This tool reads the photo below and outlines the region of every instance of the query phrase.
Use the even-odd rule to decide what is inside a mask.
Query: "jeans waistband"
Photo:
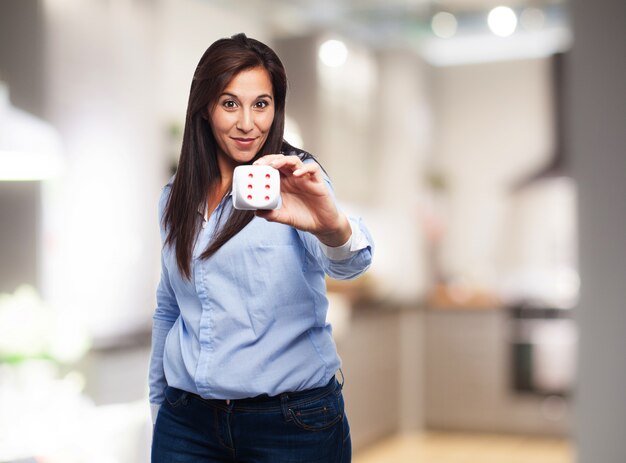
[[[324,386],[303,391],[287,392],[274,396],[269,396],[265,394],[256,397],[230,400],[214,399],[206,399],[196,394],[188,393],[188,396],[200,401],[208,405],[229,409],[263,410],[268,411],[274,409],[280,409],[286,403],[293,404],[302,404],[313,401],[333,393],[340,394],[343,384],[338,382],[334,375],[329,382]]]

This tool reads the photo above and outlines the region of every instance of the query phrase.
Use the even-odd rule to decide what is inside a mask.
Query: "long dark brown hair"
[[[163,216],[163,224],[167,232],[164,246],[174,246],[178,268],[186,279],[191,279],[191,261],[193,249],[201,224],[198,209],[206,210],[208,192],[219,184],[221,176],[217,160],[217,146],[208,117],[209,109],[213,107],[231,79],[244,70],[261,67],[267,71],[271,79],[274,97],[274,118],[266,141],[252,161],[266,154],[279,153],[298,155],[304,159],[312,156],[287,144],[283,140],[287,83],[286,73],[283,64],[273,50],[266,45],[243,34],[238,34],[232,37],[218,40],[207,49],[200,60],[193,77],[186,116],[180,159]],[[255,217],[253,212],[233,209],[199,258],[206,259],[213,255],[218,249],[247,225]]]

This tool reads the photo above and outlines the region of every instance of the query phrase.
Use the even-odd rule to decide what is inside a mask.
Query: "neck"
[[[225,196],[227,192],[231,187],[232,183],[232,179],[234,167],[228,168],[228,166],[223,166],[221,161],[219,162],[220,172],[220,178],[215,179],[214,183],[210,186],[209,195],[213,200],[220,200]]]
[[[232,160],[224,155],[218,154],[218,158],[217,160],[221,178],[219,184],[218,188],[227,188],[232,182],[233,172],[236,165]]]

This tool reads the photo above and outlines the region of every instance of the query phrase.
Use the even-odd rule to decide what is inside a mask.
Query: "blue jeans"
[[[301,392],[286,393],[273,397],[262,396],[255,398],[229,401],[204,399],[196,395],[168,386],[165,390],[165,400],[159,411],[154,429],[152,448],[152,463],[206,463],[210,462],[273,463],[287,462],[296,463],[351,462],[351,443],[349,426],[345,413],[341,386],[334,377],[326,386]]]

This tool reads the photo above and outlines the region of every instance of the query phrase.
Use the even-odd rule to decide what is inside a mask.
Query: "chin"
[[[256,152],[236,153],[229,157],[237,164],[245,164],[250,162],[254,159],[258,152],[259,151],[254,151]]]

